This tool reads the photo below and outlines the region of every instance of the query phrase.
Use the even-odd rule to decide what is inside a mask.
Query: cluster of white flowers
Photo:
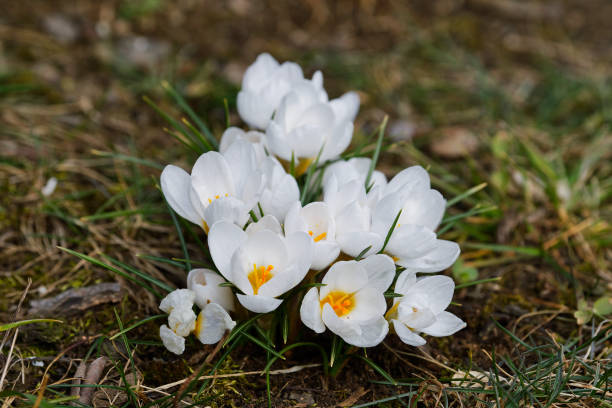
[[[193,332],[205,344],[215,343],[236,324],[227,313],[234,311],[234,297],[247,310],[257,313],[273,312],[290,296],[303,296],[299,312],[303,324],[319,334],[329,329],[351,345],[369,347],[379,344],[389,332],[389,322],[402,341],[415,347],[426,343],[419,333],[435,336],[448,336],[465,327],[465,322],[445,310],[452,300],[454,281],[446,276],[417,277],[417,273],[439,272],[452,265],[461,251],[456,243],[438,239],[435,231],[442,219],[446,202],[439,192],[431,188],[428,174],[420,165],[407,168],[388,181],[380,171],[371,171],[371,158],[340,159],[352,139],[353,122],[359,107],[359,98],[353,91],[330,101],[323,87],[322,75],[317,71],[311,79],[305,79],[300,66],[290,62],[280,64],[268,54],[262,54],[246,71],[237,101],[239,114],[246,123],[257,130],[227,129],[221,138],[219,151],[209,151],[199,157],[190,173],[168,164],[161,175],[161,187],[168,203],[182,217],[203,228],[207,235],[211,258],[219,272],[199,269],[189,272],[187,288],[170,293],[159,307],[169,314],[168,325],[161,326],[160,335],[167,348],[178,355],[184,351],[184,337]],[[310,174],[317,174],[320,201],[304,202],[299,188],[312,189],[313,181],[304,176],[308,168],[317,165]],[[193,310],[194,303],[202,310],[197,318]],[[386,292],[393,295],[392,305],[387,304]],[[221,283],[231,282],[234,290]]]

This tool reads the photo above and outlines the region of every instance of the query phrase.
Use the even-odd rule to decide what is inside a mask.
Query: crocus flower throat
[[[260,266],[258,267],[254,262],[252,271],[248,275],[248,279],[252,286],[254,294],[257,295],[260,287],[272,278],[273,274],[270,272],[274,269],[274,265]]]

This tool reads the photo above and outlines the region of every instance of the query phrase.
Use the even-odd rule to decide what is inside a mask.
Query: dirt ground
[[[173,286],[184,286],[185,272],[179,266],[151,258],[184,258],[176,230],[155,186],[162,166],[171,162],[188,168],[196,158],[164,131],[165,121],[142,100],[145,95],[180,119],[179,109],[160,87],[162,79],[172,83],[219,136],[225,126],[224,98],[229,102],[231,124],[240,125],[234,104],[243,71],[261,51],[300,63],[308,75],[321,68],[331,97],[354,88],[362,99],[356,140],[364,139],[388,113],[390,146],[379,164],[388,177],[412,163],[429,166],[434,184],[448,199],[484,181],[488,187],[448,210],[451,217],[477,206],[496,208],[464,218],[443,235],[462,244],[462,263],[478,270],[478,279],[494,278],[498,280],[457,290],[451,310],[467,322],[467,328],[451,338],[432,339],[421,349],[410,348],[393,336],[367,355],[396,380],[412,385],[389,386],[372,367],[353,357],[335,378],[324,376],[319,365],[270,376],[273,406],[351,406],[418,390],[419,398],[381,401],[382,406],[441,406],[495,402],[493,397],[441,393],[455,372],[509,370],[499,356],[526,367],[538,360],[499,326],[531,345],[580,344],[611,328],[601,317],[580,326],[573,315],[582,301],[589,305],[612,292],[611,203],[612,2],[600,1],[443,0],[438,2],[348,1],[199,1],[195,0],[51,1],[0,2],[0,323],[35,317],[55,317],[65,323],[21,326],[14,353],[21,357],[8,367],[6,388],[35,395],[44,373],[55,385],[73,376],[80,360],[95,349],[126,365],[131,350],[136,373],[127,380],[111,368],[104,383],[138,382],[152,388],[185,378],[203,365],[212,348],[190,343],[184,356],[177,357],[157,346],[157,321],[129,332],[130,348],[107,337],[135,322],[159,313],[155,297],[127,279],[57,249],[59,245],[102,260],[105,254]],[[261,407],[267,403],[265,375],[218,378],[206,389],[204,405]],[[239,346],[217,371],[221,374],[260,371],[266,364],[267,354],[254,344]],[[273,366],[273,370],[320,363],[318,352],[301,347]],[[80,293],[58,304],[36,309],[34,301],[51,298],[72,289],[89,288],[104,282],[119,282],[119,287]],[[129,397],[113,389],[95,391],[94,406],[125,405]],[[591,350],[606,377],[611,370],[608,339]],[[59,179],[56,191],[46,198],[40,192],[50,176]],[[196,238],[185,236],[193,260],[202,251]],[[7,331],[0,361],[3,368],[14,331]],[[303,332],[302,339],[320,341],[329,351],[329,339]],[[574,406],[598,406],[602,399],[584,397]],[[44,398],[58,398],[65,389],[54,388]],[[143,404],[162,393],[140,394]],[[602,400],[611,402],[606,380]],[[45,363],[38,368],[28,356]]]

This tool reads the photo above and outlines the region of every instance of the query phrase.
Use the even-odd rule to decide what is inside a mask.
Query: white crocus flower
[[[356,93],[350,92],[337,99],[328,102],[327,97],[317,86],[314,80],[298,82],[282,100],[273,120],[270,121],[266,130],[266,144],[270,153],[287,162],[291,162],[292,158],[297,162],[296,174],[302,175],[321,150],[320,162],[336,158],[347,148],[351,141],[353,130],[353,122],[359,106],[359,98]]]
[[[304,80],[302,69],[296,64],[292,62],[287,62],[280,64],[270,55],[266,53],[261,53],[252,65],[248,67],[242,81],[242,88],[237,97],[237,105],[238,113],[244,121],[254,128],[265,129],[272,115],[277,108],[281,100],[290,90],[295,83]]]
[[[237,140],[223,154],[213,151],[205,153],[199,157],[194,166],[191,175],[176,166],[170,165],[166,166],[161,176],[161,186],[165,197],[171,207],[181,216],[194,223],[203,227],[206,232],[218,220],[226,220],[242,226],[247,222],[250,210],[256,205],[263,187],[263,176],[258,169],[255,149],[252,144],[244,140]]]
[[[365,185],[366,179],[372,162],[371,158],[357,157],[346,161],[342,160],[332,163],[326,167],[324,174],[322,183],[324,191],[328,189],[332,177],[335,177],[339,184],[344,184],[356,181],[369,188],[370,193],[373,189],[378,189],[382,190],[387,184],[387,180],[385,176],[381,171],[373,170],[370,180],[371,187]]]
[[[217,273],[209,269],[200,268],[192,270],[188,273],[187,280],[187,288],[191,290],[195,293],[195,302],[202,310],[207,304],[216,303],[223,307],[226,311],[234,311],[234,296],[230,288],[225,286],[219,286],[227,281]]]
[[[345,254],[356,257],[369,247],[368,251],[361,256],[370,255],[377,252],[382,246],[383,238],[378,234],[370,231],[371,227],[371,209],[370,201],[362,181],[355,179],[339,185],[336,175],[332,174],[328,179],[324,193],[324,201],[328,205],[336,227],[336,240]]]
[[[445,311],[452,299],[455,285],[452,279],[446,276],[430,276],[417,279],[415,273],[404,271],[398,278],[395,287],[395,292],[403,296],[394,298],[394,304],[386,316],[393,324],[394,329],[404,343],[415,346],[422,346],[427,342],[417,333],[424,333],[436,337],[449,336],[466,327],[466,323],[453,314]]]
[[[265,149],[265,134],[256,130],[245,131],[237,127],[229,127],[224,132],[221,138],[219,146],[219,153],[224,154],[229,148],[229,147],[239,140],[243,140],[252,144],[255,150],[257,163],[261,164],[267,156]]]
[[[312,202],[303,207],[297,200],[289,210],[285,219],[284,227],[287,234],[293,233],[298,231],[307,233],[314,244],[314,253],[311,268],[315,270],[321,270],[325,268],[338,258],[340,251],[340,247],[336,240],[336,229],[335,222],[326,203],[322,202]]]
[[[166,296],[161,302],[159,307],[163,311],[169,314],[168,321],[168,326],[164,325],[160,326],[160,336],[164,345],[167,349],[176,354],[181,354],[184,350],[184,339],[189,333],[195,329],[196,323],[196,316],[192,309],[195,298],[195,293],[188,289],[177,289]]]
[[[208,243],[213,261],[223,276],[244,293],[237,295],[239,301],[246,309],[258,313],[266,313],[276,309],[283,301],[277,298],[293,288],[301,282],[310,268],[312,257],[312,241],[308,234],[301,232],[288,233],[285,237],[272,230],[262,229],[246,232],[234,224],[224,221],[220,221],[211,228],[208,237]]]
[[[391,258],[385,255],[373,255],[360,261],[341,261],[333,264],[321,282],[325,285],[319,288],[311,288],[306,294],[301,304],[300,313],[302,322],[308,327],[318,333],[324,332],[326,327],[339,336],[346,342],[352,345],[360,347],[371,347],[380,343],[388,332],[388,324],[384,317],[386,306],[384,293],[392,282],[395,275],[395,266]]]
[[[401,214],[386,247],[385,252],[391,255],[397,263],[412,272],[437,272],[445,269],[454,263],[460,252],[459,246],[454,242],[437,239],[434,231],[438,226],[445,210],[446,201],[438,191],[430,188],[429,174],[421,166],[414,166],[404,170],[396,175],[386,186],[382,197],[375,207],[372,217],[372,231],[385,238],[400,210]]]
[[[166,325],[162,325],[160,328],[159,334],[163,344],[168,350],[175,354],[180,355],[184,352],[185,346],[185,338],[178,335],[173,331]]]
[[[264,175],[265,183],[259,202],[264,215],[271,215],[283,222],[288,211],[292,204],[299,199],[299,189],[295,178],[288,174],[286,172],[280,163],[274,158],[268,156],[261,164],[261,169]],[[260,214],[259,206],[255,206],[254,213]]]
[[[197,318],[194,330],[193,331],[202,344],[213,344],[219,342],[228,329],[230,331],[235,327],[236,322],[232,320],[227,311],[220,305],[216,303],[207,303],[202,309]]]

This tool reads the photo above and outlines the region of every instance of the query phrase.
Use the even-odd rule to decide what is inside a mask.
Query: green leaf
[[[475,267],[466,266],[461,259],[458,259],[452,268],[452,273],[455,280],[461,283],[465,283],[473,281],[478,278],[478,271]]]
[[[18,327],[25,325],[37,323],[44,323],[49,322],[58,323],[62,323],[64,322],[59,320],[53,319],[27,319],[29,320],[24,320],[0,325],[0,332],[6,331]]]
[[[603,316],[612,314],[612,296],[608,295],[604,295],[595,301],[593,308],[593,310],[597,315]]]
[[[377,163],[382,147],[382,143],[384,136],[385,131],[388,120],[388,116],[386,114],[379,128],[379,133],[377,141],[376,146],[365,181],[365,185],[367,192],[371,187],[370,182],[372,175]]]

